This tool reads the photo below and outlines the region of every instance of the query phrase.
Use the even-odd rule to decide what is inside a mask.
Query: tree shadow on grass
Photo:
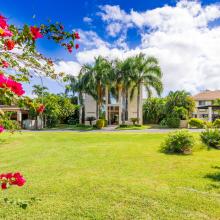
[[[204,176],[204,177],[212,180],[216,182],[220,182],[220,171],[212,173],[210,173]],[[216,170],[220,170],[220,166],[212,166],[212,168]]]
[[[212,166],[213,169],[218,170],[216,173],[216,171],[212,173],[210,173],[204,176],[204,178],[207,178],[213,181],[213,183],[208,185],[209,190],[210,189],[214,189],[219,190],[220,188],[220,166]]]

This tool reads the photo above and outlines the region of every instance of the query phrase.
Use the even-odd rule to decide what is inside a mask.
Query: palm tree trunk
[[[35,129],[38,130],[38,116],[36,114],[35,123]]]
[[[96,105],[96,120],[100,119],[99,118],[99,105],[97,100]]]
[[[140,85],[138,85],[137,90],[137,123],[139,124],[140,117],[139,119],[140,116],[139,114],[140,106]]]
[[[125,94],[126,96],[125,91],[123,88],[122,92],[121,96],[122,94],[122,122],[123,126],[125,123],[125,104],[126,100],[124,99],[126,99]]]

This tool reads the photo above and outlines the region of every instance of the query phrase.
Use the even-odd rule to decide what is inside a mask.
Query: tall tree
[[[162,77],[162,72],[161,70],[157,59],[153,57],[150,57],[146,58],[144,54],[140,53],[140,54],[134,57],[133,62],[132,72],[131,77],[133,84],[131,92],[131,96],[133,96],[135,91],[137,90],[137,117],[139,122],[140,116],[140,97],[142,86],[142,84],[145,88],[149,97],[152,95],[152,90],[157,91],[155,92],[159,95],[161,94],[163,90]]]
[[[166,99],[166,110],[167,114],[173,111],[175,107],[181,107],[185,108],[188,112],[188,115],[190,115],[193,111],[195,107],[195,102],[188,92],[187,92],[183,90],[181,91],[173,91],[169,92],[169,93]]]
[[[115,60],[114,65],[114,77],[112,77],[114,80],[113,86],[115,87],[116,91],[117,92],[121,94],[122,100],[121,99],[122,105],[122,124],[125,124],[126,116],[127,114],[128,116],[128,93],[129,89],[131,86],[132,82],[131,78],[132,66],[132,58],[127,58],[127,59],[123,61]]]
[[[83,88],[84,92],[90,95],[96,100],[97,106],[97,114],[96,116],[98,120],[103,100],[104,95],[105,91],[105,87],[110,83],[109,73],[112,71],[111,64],[108,60],[100,56],[97,58],[95,58],[95,62],[94,65],[88,65],[88,64],[83,66],[80,72],[81,77],[80,78],[80,84]]]
[[[35,94],[37,97],[42,98],[48,90],[48,88],[44,86],[38,85],[33,85],[32,94]]]

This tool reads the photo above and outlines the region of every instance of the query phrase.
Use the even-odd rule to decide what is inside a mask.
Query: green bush
[[[14,120],[6,119],[2,119],[1,118],[0,123],[5,129],[13,131],[18,130],[22,129],[21,128],[20,124],[18,124],[20,123]]]
[[[216,119],[213,124],[214,127],[216,128],[220,128],[220,119]]]
[[[206,121],[204,123],[205,128],[210,129],[208,128],[213,128],[213,126],[214,126],[212,122]]]
[[[102,129],[105,125],[105,120],[101,119],[100,119],[96,121],[96,126],[98,129]]]
[[[166,118],[166,123],[167,127],[172,128],[179,128],[180,124],[180,118],[176,117],[171,117],[173,116]]]
[[[176,116],[182,120],[187,120],[188,118],[188,113],[187,109],[186,109],[183,107],[179,107],[175,106],[173,110],[175,112],[173,113],[177,115]]]
[[[134,126],[138,121],[138,118],[132,118],[130,119]]]
[[[175,132],[169,134],[168,137],[162,145],[161,148],[162,151],[166,153],[176,153],[187,154],[191,153],[194,143],[194,139],[192,135],[187,131],[186,130],[183,130]]]
[[[220,148],[220,131],[216,129],[207,129],[207,130],[201,133],[200,136],[203,143],[209,147]]]
[[[205,122],[203,120],[196,118],[192,118],[189,120],[189,124],[190,128],[204,128],[205,126]]]
[[[8,113],[1,112],[0,121],[0,125],[2,125],[5,129],[13,131],[18,130],[22,129],[21,128],[21,126],[18,121],[12,120],[10,119],[12,114],[14,113],[10,112],[6,112]]]

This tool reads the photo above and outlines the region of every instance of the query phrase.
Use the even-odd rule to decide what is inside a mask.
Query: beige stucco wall
[[[131,120],[131,118],[137,118],[137,89],[134,93],[133,97],[134,98],[130,99],[130,95],[129,93],[128,102],[128,119],[129,121],[127,122],[132,123]],[[140,106],[139,110],[140,110],[139,114],[140,118],[140,124],[142,124],[142,93],[141,91],[140,98],[141,96],[140,101]]]
[[[85,94],[84,102],[85,110],[85,121],[88,118],[86,117],[95,117],[96,119],[96,101],[90,96],[91,95]],[[85,124],[89,124],[89,121],[86,121],[85,122]]]
[[[88,117],[92,117],[90,116],[96,117],[96,103],[94,99],[90,96],[87,94],[85,94],[84,102],[85,108],[85,119]],[[132,100],[130,100],[130,93],[128,96],[128,121],[125,123],[129,124],[133,124],[132,123],[130,119],[132,118],[136,118],[137,116],[137,91],[135,91],[134,95]],[[140,101],[140,110],[139,114],[140,118],[140,124],[144,123],[142,121],[142,100],[143,93],[142,95],[142,90],[141,88]],[[121,124],[123,122],[121,121],[122,101],[120,97],[119,98],[119,103],[117,104],[119,107],[119,124]],[[86,120],[85,124],[89,124],[88,120],[87,122]],[[106,114],[106,118],[108,115],[109,114]],[[109,106],[111,106],[110,104]]]

